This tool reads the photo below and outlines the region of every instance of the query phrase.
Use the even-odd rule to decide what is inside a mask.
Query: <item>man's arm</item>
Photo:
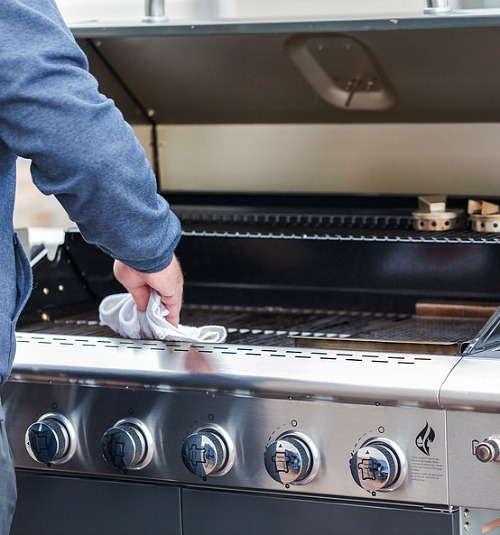
[[[166,202],[156,191],[156,181],[146,156],[134,133],[112,101],[99,93],[96,80],[88,73],[86,58],[62,20],[53,0],[2,0],[0,25],[0,139],[16,154],[32,160],[32,177],[37,186],[44,194],[54,194],[79,228],[87,242],[96,244],[131,270],[117,269],[118,277],[142,307],[146,286],[154,287],[176,308],[170,321],[177,317],[182,297],[182,275],[173,254],[180,236],[180,224]]]

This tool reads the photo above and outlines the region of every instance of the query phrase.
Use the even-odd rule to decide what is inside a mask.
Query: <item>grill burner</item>
[[[500,232],[500,206],[493,203],[482,201],[476,201],[470,200],[468,206],[468,211],[470,215],[473,230],[479,232]]]
[[[432,196],[428,197],[419,197],[419,204],[418,211],[412,212],[413,226],[416,230],[439,231],[462,228],[464,224],[464,211],[460,209],[446,209],[446,196]]]

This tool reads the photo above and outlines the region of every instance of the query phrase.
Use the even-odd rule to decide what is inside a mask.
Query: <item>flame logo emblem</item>
[[[428,456],[430,455],[430,444],[434,441],[435,437],[435,433],[433,429],[429,425],[427,421],[425,426],[422,430],[417,436],[415,440],[415,443],[418,449]]]

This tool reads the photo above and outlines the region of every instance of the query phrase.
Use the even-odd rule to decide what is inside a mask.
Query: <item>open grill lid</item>
[[[498,99],[500,84],[497,56],[500,45],[500,16],[454,16],[392,19],[295,22],[218,23],[195,25],[155,24],[119,25],[79,25],[72,28],[77,40],[89,57],[92,71],[100,82],[102,91],[115,100],[131,124],[355,123],[498,122],[500,118]]]

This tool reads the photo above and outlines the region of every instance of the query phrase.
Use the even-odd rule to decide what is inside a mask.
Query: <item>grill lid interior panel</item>
[[[500,47],[499,21],[497,17],[428,17],[419,19],[344,21],[323,21],[292,23],[259,23],[192,25],[186,26],[169,24],[128,26],[74,25],[72,30],[91,61],[91,68],[98,73],[103,91],[125,110],[127,119],[133,123],[144,122],[147,115],[156,124],[246,123],[489,122],[500,120],[500,112],[496,103],[500,81],[494,51]],[[486,76],[489,83],[479,83]]]

